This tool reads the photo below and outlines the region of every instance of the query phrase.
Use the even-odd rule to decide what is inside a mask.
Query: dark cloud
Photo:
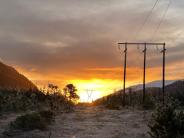
[[[124,1],[118,0],[104,0],[100,1],[94,0],[78,1],[74,0],[70,1],[65,0],[59,1],[39,0],[35,1],[21,0],[14,1],[8,0],[0,0],[0,57],[9,63],[14,64],[26,69],[33,68],[37,70],[41,73],[49,73],[53,71],[63,73],[71,73],[76,74],[80,71],[84,71],[89,68],[113,68],[122,66],[121,56],[119,55],[116,43],[120,40],[132,40],[135,36],[136,32],[139,28],[154,2],[145,0],[140,2],[133,0],[128,0]],[[182,23],[180,18],[175,21],[171,20],[167,17],[162,28],[154,38],[156,41],[166,41],[171,38],[176,38],[175,31],[180,30]],[[153,13],[150,20],[143,30],[139,35],[139,41],[151,40],[150,39],[159,20],[161,12],[159,7]],[[167,62],[169,66],[176,62],[183,62],[184,56],[182,43],[176,43],[175,46],[168,48],[167,57]],[[132,46],[129,48],[128,67],[142,67],[142,53],[136,49],[137,48]],[[157,67],[161,66],[161,54],[151,47],[148,58],[148,67]],[[182,11],[179,5],[184,3],[178,0],[178,4],[173,4],[169,17],[175,17],[177,10]],[[166,0],[160,5],[162,6]]]

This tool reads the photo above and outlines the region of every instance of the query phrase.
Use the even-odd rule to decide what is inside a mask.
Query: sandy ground
[[[50,126],[48,130],[44,131],[35,130],[30,132],[22,133],[14,135],[15,138],[70,138],[147,138],[149,137],[147,133],[148,129],[147,124],[150,117],[150,112],[148,111],[132,110],[128,109],[118,110],[108,110],[103,108],[97,107],[77,107],[75,112],[71,113],[64,113],[57,116],[56,117],[56,121]],[[4,132],[3,131],[7,126],[8,122],[9,122],[15,119],[17,115],[12,114],[7,117],[0,117],[0,133]],[[1,138],[4,138],[4,136],[0,135]]]

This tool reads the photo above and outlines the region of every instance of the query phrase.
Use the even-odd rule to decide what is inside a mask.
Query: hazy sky
[[[184,27],[183,23],[184,21],[184,0],[171,0],[171,4],[163,22],[158,31],[154,33],[168,5],[169,0],[160,0],[156,6],[144,27],[137,36],[135,34],[137,33],[154,4],[156,0],[0,0],[0,56],[2,61],[15,67],[33,80],[46,81],[57,81],[63,84],[72,80],[85,80],[98,79],[118,80],[122,79],[122,58],[119,53],[116,43],[121,41],[154,42],[166,42],[167,46],[167,79],[180,79],[184,77],[184,44],[183,39],[184,35],[183,31]],[[142,61],[142,53],[134,46],[129,47],[128,62],[128,77],[129,81],[137,81],[141,76],[134,72],[141,73]],[[160,79],[161,55],[155,47],[148,49],[148,80]]]

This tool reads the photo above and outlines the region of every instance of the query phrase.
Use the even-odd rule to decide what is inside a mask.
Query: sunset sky
[[[167,66],[166,79],[183,79],[184,77],[184,24],[184,0],[160,0],[154,9],[145,25],[137,35],[137,33],[154,4],[156,0],[0,0],[0,58],[5,63],[11,65],[39,86],[47,85],[47,82],[57,84],[62,88],[68,83],[74,83],[78,89],[82,101],[87,100],[86,89],[93,90],[93,98],[95,99],[112,92],[115,90],[122,88],[123,68],[123,58],[118,49],[117,42],[133,41],[134,42],[166,42],[167,50],[166,62]],[[129,46],[128,51],[127,78],[127,86],[140,83],[142,82],[142,77],[143,55],[137,46]],[[155,47],[148,47],[147,72],[147,82],[161,79],[162,55]],[[163,21],[157,31],[155,31],[168,6],[169,2],[171,2]]]

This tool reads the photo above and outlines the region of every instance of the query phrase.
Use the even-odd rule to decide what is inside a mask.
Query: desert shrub
[[[54,120],[54,112],[53,112],[49,110],[42,110],[44,111],[40,111],[39,113],[42,118],[44,118],[45,121],[49,124],[53,122]]]
[[[177,99],[179,101],[180,105],[180,106],[184,107],[184,95],[183,88],[182,90],[175,93],[171,93],[168,95],[174,99]]]
[[[150,127],[149,135],[153,138],[180,138],[184,137],[184,112],[182,111],[178,111],[176,110],[176,106],[175,102],[170,102],[169,104],[163,105],[158,105],[157,109],[156,110],[152,115],[152,117],[148,125],[149,129]]]
[[[39,114],[37,113],[31,113],[33,114],[28,114],[18,117],[15,121],[10,124],[10,128],[13,129],[29,130],[38,129],[44,129],[46,128],[46,124]]]
[[[72,109],[74,105],[74,104],[65,97],[58,91],[57,93],[56,91],[53,93],[43,93],[42,91],[34,90],[23,91],[19,90],[0,90],[0,112],[18,111],[35,110],[49,109],[53,111],[65,110],[66,109],[67,111]]]
[[[147,110],[149,109],[153,109],[155,108],[156,98],[154,97],[150,94],[148,95],[147,93],[145,100],[144,104],[143,102],[142,104],[142,93],[140,92],[127,92],[125,96],[125,103],[126,107],[128,106],[140,108],[142,109],[142,108]],[[121,91],[116,93],[115,93],[102,98],[98,99],[92,103],[94,104],[92,105],[103,105],[109,109],[120,109],[122,106],[123,101],[122,100],[122,93]]]
[[[122,97],[118,95],[110,95],[108,96],[107,97],[105,103],[105,107],[109,109],[119,110],[122,104]]]
[[[71,111],[73,110],[74,104],[71,100],[70,102],[69,100],[59,93],[55,93],[53,94],[45,95],[47,96],[46,101],[46,102],[48,105],[50,110],[51,110],[55,112],[63,110],[68,111],[70,110]]]
[[[154,99],[155,98],[150,95],[147,95],[143,104],[142,105],[143,109],[147,110],[154,109],[156,105],[154,104],[156,104],[156,100]]]
[[[126,93],[126,95],[125,102],[127,106],[130,106],[135,107],[136,106],[137,107],[141,105],[142,101],[142,97],[141,93],[135,92],[130,92]]]
[[[31,130],[37,129],[42,130],[46,129],[49,124],[53,121],[54,117],[54,116],[53,112],[49,111],[42,111],[40,112],[35,112],[23,115],[16,118],[16,120],[10,123],[10,129],[18,129],[26,131]]]
[[[40,103],[42,102],[40,98],[40,96],[44,96],[45,95],[38,91],[26,91],[10,90],[0,90],[1,103],[0,101],[1,112],[2,111],[24,111],[30,109],[35,109],[35,107],[38,108],[38,103]]]
[[[107,109],[114,110],[120,110],[120,106],[118,105],[112,104],[108,104],[105,106]]]

